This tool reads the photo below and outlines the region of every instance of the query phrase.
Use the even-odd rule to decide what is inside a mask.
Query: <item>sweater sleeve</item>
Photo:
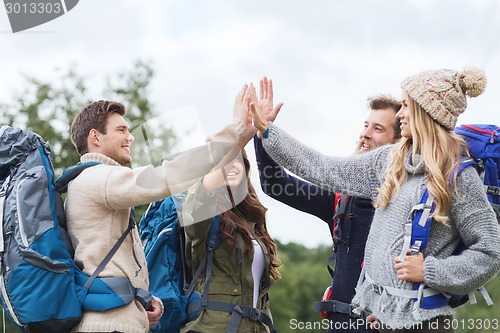
[[[424,263],[425,282],[430,286],[442,291],[454,294],[465,294],[482,286],[500,270],[500,230],[493,210],[487,199],[482,182],[473,167],[466,167],[457,178],[458,195],[453,195],[453,202],[450,214],[450,221],[465,244],[465,249],[461,253],[443,258],[436,256],[427,256]]]
[[[255,151],[260,180],[261,187],[264,193],[273,198],[289,206],[301,211],[315,216],[330,224],[334,211],[334,200],[335,194],[315,185],[292,176],[287,173],[285,169],[273,160],[262,146],[262,140],[256,137],[254,139]]]
[[[269,137],[263,140],[263,147],[275,161],[298,176],[310,182],[333,192],[341,192],[349,195],[373,199],[378,195],[377,190],[381,182],[380,174],[387,164],[388,160],[387,156],[392,145],[385,146],[364,154],[343,158],[326,156],[302,144],[279,128],[271,123],[269,129]]]
[[[115,168],[105,177],[99,179],[106,179],[105,190],[106,203],[114,209],[125,208],[148,203],[182,192],[198,181],[209,172],[225,161],[234,159],[240,151],[238,144],[239,139],[245,130],[245,124],[239,120],[235,118],[231,124],[227,126],[221,131],[207,140],[207,144],[175,155],[163,161],[162,165],[155,168],[151,166],[134,169],[123,167]]]
[[[186,234],[195,246],[205,241],[214,216],[217,216],[217,200],[220,189],[212,193],[207,193],[201,181],[199,181],[188,190],[182,211],[182,217],[181,222]]]

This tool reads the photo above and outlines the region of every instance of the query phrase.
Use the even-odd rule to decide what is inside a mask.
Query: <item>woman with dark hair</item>
[[[213,172],[189,190],[183,207],[182,218],[186,236],[186,262],[193,272],[199,265],[207,251],[207,240],[215,215],[221,223],[216,233],[221,242],[214,252],[211,274],[207,268],[198,279],[195,289],[203,295],[207,286],[208,292],[208,307],[203,310],[198,318],[182,327],[181,332],[224,332],[230,325],[239,332],[267,332],[272,323],[268,302],[268,292],[271,285],[271,279],[276,280],[280,278],[276,244],[267,231],[266,222],[266,209],[261,203],[249,178],[250,164],[243,149],[241,155],[234,161],[222,169]],[[212,307],[213,304],[219,304],[217,308]]]

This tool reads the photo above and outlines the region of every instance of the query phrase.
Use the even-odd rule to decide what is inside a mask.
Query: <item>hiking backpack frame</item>
[[[91,163],[80,164],[66,171],[59,180],[55,181],[49,144],[35,133],[3,125],[0,130],[0,299],[3,307],[11,321],[25,332],[38,333],[67,333],[81,320],[82,310],[105,311],[130,303],[137,297],[141,297],[140,303],[148,305],[153,297],[146,291],[134,288],[126,277],[97,278],[106,265],[135,225],[132,214],[128,227],[119,240],[90,277],[83,273],[73,261],[73,250],[65,228],[66,222],[61,194],[66,191],[68,183],[87,168],[98,164]]]

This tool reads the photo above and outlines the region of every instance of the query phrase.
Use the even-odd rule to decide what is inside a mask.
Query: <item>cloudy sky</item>
[[[500,123],[497,97],[500,90],[500,3],[496,0],[332,0],[291,1],[277,0],[231,1],[227,0],[193,1],[83,0],[71,11],[55,20],[23,32],[12,34],[5,8],[0,9],[0,101],[8,101],[16,90],[22,90],[22,73],[50,80],[55,68],[75,67],[92,82],[93,87],[101,87],[106,75],[128,70],[137,59],[152,60],[156,73],[151,96],[158,114],[173,113],[179,124],[188,119],[197,123],[199,138],[213,133],[230,121],[234,96],[245,82],[257,82],[264,74],[273,79],[275,90],[275,101],[286,102],[276,123],[305,143],[326,154],[347,155],[351,153],[367,113],[366,98],[379,93],[387,93],[400,97],[399,83],[406,77],[426,69],[449,68],[458,70],[464,66],[473,65],[483,68],[488,76],[488,85],[484,95],[470,101],[467,112],[459,118],[459,123]],[[283,242],[294,241],[310,246],[330,243],[326,225],[316,218],[296,211],[262,195],[261,199],[269,209],[268,220],[270,233]],[[97,90],[89,92],[89,99],[107,98],[96,94]],[[258,183],[254,167],[253,178]]]

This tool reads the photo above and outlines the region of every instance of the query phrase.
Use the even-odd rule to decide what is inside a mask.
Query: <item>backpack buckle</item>
[[[379,284],[373,284],[373,291],[381,296],[384,291],[384,286],[383,286]]]
[[[360,311],[356,305],[352,304],[350,306],[350,316],[357,319],[362,318],[364,319],[366,316],[366,312],[363,310]]]
[[[489,195],[493,195],[497,196],[500,195],[500,187],[497,186],[487,185],[487,194]]]
[[[263,317],[263,311],[262,311],[259,309],[255,308],[251,308],[250,311],[249,315],[249,319],[253,321],[262,323]]]

